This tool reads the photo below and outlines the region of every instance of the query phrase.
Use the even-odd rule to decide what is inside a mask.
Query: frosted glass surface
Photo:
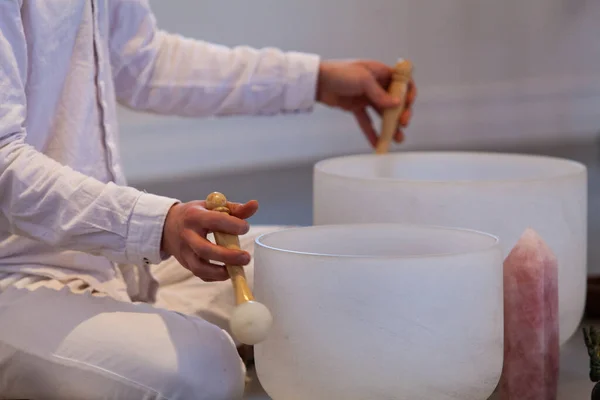
[[[549,157],[491,153],[449,152],[407,152],[379,156],[370,154],[329,159],[316,164],[314,172],[314,224],[388,222],[417,223],[476,229],[499,236],[505,257],[527,227],[531,227],[541,235],[557,256],[559,267],[559,293],[560,339],[561,345],[575,332],[582,318],[585,301],[587,237],[587,172],[585,166],[577,162]]]
[[[380,400],[399,399],[422,400],[483,400],[492,393],[500,377],[503,359],[502,252],[496,237],[473,231],[395,224],[361,224],[293,228],[266,234],[256,239],[254,293],[273,313],[273,326],[266,340],[255,347],[257,373],[263,387],[274,400]]]

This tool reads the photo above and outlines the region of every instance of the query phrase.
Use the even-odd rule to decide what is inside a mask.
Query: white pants
[[[74,282],[66,286],[56,281],[37,281],[28,286],[13,286],[0,293],[0,398],[92,400],[97,399],[126,399],[236,400],[244,395],[245,370],[235,345],[228,332],[228,318],[234,305],[231,281],[207,283],[195,277],[171,258],[151,270],[159,285],[156,304],[125,302],[86,291],[74,290],[80,282]],[[242,247],[252,254],[254,237],[277,227],[261,227],[242,237]],[[246,268],[250,285],[253,277],[253,265]]]

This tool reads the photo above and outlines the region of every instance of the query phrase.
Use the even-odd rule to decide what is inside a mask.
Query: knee
[[[194,342],[186,340],[180,343],[178,351],[179,359],[177,371],[169,374],[165,377],[170,381],[166,386],[170,389],[163,395],[170,399],[236,400],[241,399],[243,395],[245,383],[245,368],[234,344],[226,332],[215,326],[204,322],[200,334],[193,335],[198,340]]]

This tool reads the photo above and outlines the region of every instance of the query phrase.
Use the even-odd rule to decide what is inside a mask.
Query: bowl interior
[[[403,258],[434,257],[483,252],[493,248],[499,244],[499,238],[489,234],[465,229],[407,224],[353,224],[292,228],[263,235],[256,239],[256,245],[272,251],[297,254],[306,256],[368,258]]]
[[[585,172],[585,166],[577,162],[565,159],[544,156],[497,153],[442,152],[407,152],[384,155],[363,155],[340,157],[322,161],[317,164],[316,168],[319,172],[340,177],[405,181],[448,182],[522,181],[554,179],[579,174]]]

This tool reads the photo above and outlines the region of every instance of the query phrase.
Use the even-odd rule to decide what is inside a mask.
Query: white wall
[[[152,4],[160,26],[170,31],[227,45],[277,46],[284,49],[315,52],[327,58],[373,58],[392,63],[400,56],[413,59],[420,93],[414,120],[402,149],[468,147],[540,140],[548,141],[564,138],[589,138],[600,129],[600,2],[595,0],[306,0],[202,1],[198,0],[153,0]],[[311,116],[300,116],[195,120],[136,115],[125,111],[121,114],[123,155],[127,176],[136,181],[186,175],[200,175],[270,166],[308,163],[317,159],[345,153],[365,152],[369,149],[350,116],[334,110],[318,108]]]

